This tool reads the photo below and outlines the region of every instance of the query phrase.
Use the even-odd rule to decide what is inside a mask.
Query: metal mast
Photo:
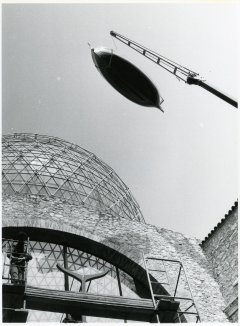
[[[190,85],[194,84],[200,86],[233,106],[237,108],[238,104],[236,101],[217,89],[205,83],[199,76],[199,74],[185,67],[180,65],[173,61],[133,41],[111,30],[110,35],[114,37],[120,41],[141,54],[150,60],[154,62],[169,72],[174,75],[179,79]]]

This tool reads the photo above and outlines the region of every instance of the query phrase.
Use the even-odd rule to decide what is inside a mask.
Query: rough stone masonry
[[[202,243],[202,247],[211,266],[214,277],[220,286],[220,289],[222,293],[226,304],[225,311],[231,321],[237,322],[238,300],[238,229],[238,203],[236,202],[235,204],[225,217],[205,239]]]
[[[141,252],[153,256],[159,256],[163,258],[180,260],[184,265],[189,281],[194,299],[198,309],[200,316],[202,322],[225,322],[229,321],[224,311],[226,307],[226,301],[231,298],[232,293],[228,288],[235,279],[235,273],[227,283],[225,282],[227,277],[228,272],[225,268],[226,263],[227,249],[231,248],[231,253],[235,256],[236,244],[236,234],[234,221],[226,221],[227,230],[223,227],[219,228],[217,235],[213,240],[209,239],[204,246],[200,246],[200,241],[194,238],[188,237],[180,233],[157,227],[152,225],[124,219],[119,219],[109,215],[94,213],[81,206],[72,205],[55,198],[46,198],[43,200],[29,196],[15,195],[3,195],[3,228],[14,227],[31,227],[62,231],[92,240],[116,250],[138,264],[142,265],[141,256]],[[231,258],[228,263],[228,268],[235,268],[236,261]],[[215,260],[209,259],[212,253],[215,255]],[[217,274],[223,269],[224,273],[221,277]],[[231,239],[231,245],[227,246],[227,240]],[[216,256],[212,247],[216,248],[217,255]],[[221,230],[225,231],[221,234]]]

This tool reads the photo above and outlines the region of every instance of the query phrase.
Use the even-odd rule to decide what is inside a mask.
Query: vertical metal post
[[[123,296],[121,285],[119,271],[117,266],[116,269],[116,274],[118,283],[119,291],[120,296]]]
[[[13,246],[14,241],[12,238],[11,241],[10,254],[9,261],[10,259],[10,264],[8,276],[8,284],[10,279],[11,281],[10,275],[11,277],[10,273],[11,267],[12,256]]]
[[[178,274],[178,278],[176,284],[175,290],[174,293],[174,298],[176,294],[179,281],[181,272],[181,265],[180,263],[179,273]]]
[[[28,262],[29,261],[25,260],[25,267],[24,276],[25,288],[26,290],[27,282],[28,267]],[[26,254],[27,255],[29,251],[28,249],[29,247],[29,236],[27,239]]]
[[[64,244],[63,247],[63,254],[64,268],[68,268],[67,255],[67,248]],[[64,275],[64,285],[65,291],[69,291],[69,281],[68,276],[65,272]],[[69,319],[69,315],[70,314],[66,313],[66,318]]]
[[[181,320],[179,313],[180,312],[177,312],[179,323],[182,323]]]
[[[153,292],[151,284],[151,280],[150,279],[148,270],[147,265],[145,259],[144,253],[142,252],[143,261],[144,263],[144,267],[146,271],[148,282],[149,286],[152,299],[154,309],[156,310],[157,306],[156,308],[156,305]],[[160,323],[158,314],[156,312],[157,322]]]
[[[82,292],[85,293],[86,291],[85,292],[86,288],[85,289],[86,283],[85,282],[86,281],[82,282]],[[87,321],[86,322],[86,317],[87,316],[83,315],[81,317],[82,320],[81,321],[82,323],[86,323]]]
[[[5,276],[5,272],[4,274],[5,270],[6,260],[7,253],[8,243],[7,241],[4,253],[4,258],[3,271],[2,270],[3,279]]]
[[[188,286],[191,296],[191,297],[193,301],[193,303],[197,312],[198,316],[198,319],[201,323],[201,321],[200,317],[199,312],[195,303],[194,302],[192,293],[189,281],[188,280],[187,274],[186,273],[182,262],[179,264],[181,264],[185,277],[187,281]]]
[[[27,284],[28,268],[28,262],[29,261],[25,260],[24,275],[24,280],[25,292],[26,290]],[[28,255],[29,251],[29,236],[27,239],[26,252],[26,256]],[[24,295],[23,308],[24,309],[26,309],[26,299]]]
[[[86,293],[86,282],[84,278],[82,281],[81,290],[81,292]]]
[[[117,266],[116,269],[116,273],[118,284],[119,292],[120,296],[123,296],[121,284],[119,270]],[[127,320],[124,319],[124,323],[127,323]]]
[[[65,246],[63,246],[63,252],[64,268],[68,269],[66,268],[68,268],[67,255],[67,247]],[[64,282],[65,287],[65,291],[69,291],[69,281],[68,276],[65,272],[64,274],[64,278],[65,284]]]
[[[90,280],[88,284],[87,291],[86,291],[87,293],[90,287],[91,283],[91,281],[93,280]]]
[[[169,289],[172,290],[171,287],[170,282],[167,271],[164,261],[162,260],[163,267],[165,271],[167,279],[167,281],[169,285]]]

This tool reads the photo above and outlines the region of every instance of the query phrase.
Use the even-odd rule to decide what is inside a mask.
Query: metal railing
[[[155,309],[157,309],[158,304],[161,299],[167,299],[179,302],[179,307],[176,314],[176,317],[173,322],[201,322],[198,310],[194,300],[192,292],[185,269],[181,261],[161,258],[155,257],[146,257],[143,253],[143,258],[146,271],[152,299],[153,303]],[[160,322],[159,317],[157,315],[157,321]],[[163,294],[163,292],[167,292],[167,294]]]

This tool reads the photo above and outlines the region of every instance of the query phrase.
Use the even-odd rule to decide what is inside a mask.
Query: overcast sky
[[[197,86],[191,86],[177,80],[172,75],[110,36],[109,31],[113,30],[197,72],[213,85],[236,98],[237,94],[237,41],[237,6],[232,4],[203,4],[54,4],[3,5],[3,108],[2,117],[3,133],[28,132],[56,136],[79,145],[95,154],[112,167],[128,186],[137,200],[148,223],[203,239],[230,209],[237,197],[237,109]],[[98,72],[92,61],[88,41],[92,47],[104,46],[113,48],[115,52],[138,66],[154,83],[165,101],[162,106],[165,113],[155,108],[145,108],[129,101],[111,87]]]

